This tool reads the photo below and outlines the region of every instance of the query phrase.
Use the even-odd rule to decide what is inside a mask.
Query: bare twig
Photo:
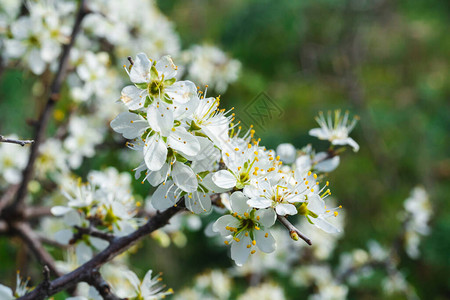
[[[0,220],[0,233],[3,233],[8,231],[8,224],[5,222]]]
[[[95,269],[91,274],[91,276],[85,281],[90,285],[95,287],[101,296],[106,300],[119,300],[122,298],[120,298],[114,294],[111,290],[111,288],[108,283],[104,280],[98,270],[99,269]]]
[[[32,140],[19,140],[15,139],[7,138],[1,135],[0,136],[0,142],[7,143],[20,144],[18,145],[25,146],[27,144],[32,144],[35,142]]]
[[[95,228],[91,227],[84,227],[74,226],[77,231],[77,232],[70,241],[70,244],[74,244],[77,240],[81,239],[83,235],[88,235],[105,240],[111,243],[115,238],[114,234],[107,233],[100,231]]]
[[[60,243],[60,242],[54,240],[40,234],[38,234],[38,236],[41,242],[45,244],[60,248],[65,249],[69,248],[69,245]]]
[[[32,145],[27,165],[23,172],[22,180],[14,202],[9,209],[11,212],[15,213],[22,206],[27,193],[27,186],[33,176],[34,165],[39,153],[39,147],[45,136],[45,132],[51,116],[51,114],[56,103],[59,98],[59,94],[66,75],[69,62],[70,52],[81,29],[81,24],[84,18],[89,12],[86,6],[86,0],[81,0],[72,32],[69,43],[63,46],[63,50],[60,59],[58,69],[51,86],[49,96],[47,102],[36,126],[35,131],[34,142]]]
[[[33,206],[31,207],[26,207],[24,211],[24,218],[27,219],[35,219],[47,216],[52,216],[51,209],[50,207],[45,207]]]
[[[51,282],[48,291],[45,291],[39,286],[35,289],[19,299],[26,300],[32,300],[43,299],[66,289],[70,288],[83,281],[88,282],[90,279],[92,271],[97,269],[115,257],[128,249],[146,236],[167,224],[172,216],[185,209],[184,206],[184,198],[178,202],[176,207],[172,207],[163,212],[158,213],[145,224],[127,236],[117,238],[104,250],[99,253],[87,262],[73,271],[62,276],[56,279]]]
[[[7,206],[14,197],[19,187],[19,185],[18,184],[14,184],[9,186],[0,199],[0,212],[2,211],[3,207]]]
[[[38,235],[33,231],[29,224],[21,222],[22,223],[15,223],[13,228],[17,231],[18,235],[23,239],[26,244],[31,250],[40,263],[44,265],[47,265],[51,272],[56,276],[61,276],[61,273],[57,269],[54,261],[52,257],[46,250],[43,246]]]
[[[311,240],[297,229],[293,224],[288,221],[286,217],[277,215],[279,216],[277,216],[278,221],[288,229],[292,238],[295,239],[296,235],[303,240],[309,245],[311,246],[312,244]]]

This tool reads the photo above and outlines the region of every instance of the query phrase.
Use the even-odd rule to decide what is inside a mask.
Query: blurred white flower
[[[1,175],[6,182],[10,184],[16,184],[20,182],[22,175],[22,171],[25,167],[28,161],[28,157],[29,147],[22,147],[18,145],[6,143],[0,143],[0,165]],[[18,139],[17,135],[11,135],[7,138]]]
[[[279,145],[278,145],[276,150],[276,154],[279,156],[281,161],[286,164],[291,164],[295,161],[296,155],[296,150],[294,146],[292,144],[288,143],[283,143]]]
[[[356,153],[359,149],[359,146],[349,135],[355,126],[359,118],[355,116],[352,122],[349,122],[348,118],[350,113],[346,112],[342,117],[340,109],[334,112],[334,123],[331,116],[331,111],[329,111],[326,119],[322,111],[317,118],[316,116],[316,122],[320,125],[320,128],[315,128],[310,130],[309,134],[318,138],[322,140],[328,140],[334,145],[350,145]]]
[[[207,85],[214,89],[218,92],[221,93],[225,92],[229,84],[235,82],[238,78],[241,65],[239,61],[229,57],[220,49],[214,46],[207,45],[199,46],[201,45],[196,45],[183,53],[183,57],[189,66],[187,69],[187,77],[202,85]]]

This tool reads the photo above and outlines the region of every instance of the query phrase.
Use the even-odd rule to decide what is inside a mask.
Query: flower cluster
[[[207,97],[192,81],[180,81],[176,79],[178,68],[169,56],[164,56],[157,60],[151,59],[141,53],[125,68],[133,84],[122,89],[121,101],[129,110],[121,113],[111,122],[111,127],[128,140],[127,146],[141,154],[141,164],[135,168],[136,179],[141,178],[142,184],[146,181],[157,188],[151,199],[154,208],[161,210],[174,206],[183,198],[188,209],[197,214],[210,213],[212,206],[210,196],[214,193],[230,192],[228,212],[214,223],[213,230],[225,237],[225,243],[231,245],[231,258],[240,265],[259,249],[267,254],[275,250],[275,241],[270,231],[277,218],[297,215],[302,216],[310,223],[328,233],[338,233],[339,229],[328,219],[337,216],[340,207],[327,207],[324,200],[331,194],[328,181],[324,181],[324,175],[313,171],[331,171],[339,165],[338,152],[316,154],[308,147],[298,153],[291,144],[280,145],[277,150],[279,154],[260,145],[260,139],[256,139],[254,128],[244,132],[238,122],[233,124],[234,114],[219,107],[220,97]],[[338,131],[350,132],[346,125],[348,114],[342,120],[337,112]],[[330,141],[334,143],[334,134]]]

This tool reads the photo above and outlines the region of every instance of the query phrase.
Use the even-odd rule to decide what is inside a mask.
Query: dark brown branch
[[[286,217],[277,215],[277,217],[278,221],[288,229],[292,238],[297,241],[298,237],[305,241],[307,244],[311,246],[312,244],[311,240],[297,229],[293,224],[288,221]]]
[[[24,218],[27,219],[35,219],[47,216],[52,216],[50,207],[44,207],[35,206],[31,207],[26,207],[24,211]]]
[[[1,135],[0,136],[0,142],[6,143],[10,143],[17,144],[23,146],[25,146],[27,144],[32,144],[35,142],[32,140],[19,140],[15,139],[7,138]]]
[[[5,222],[0,220],[0,233],[3,233],[8,231],[8,224]]]
[[[116,237],[112,234],[103,232],[96,229],[97,228],[89,227],[84,227],[74,226],[77,231],[77,232],[70,241],[70,244],[74,244],[77,240],[81,239],[83,235],[88,235],[105,240],[111,243]]]
[[[47,265],[51,272],[56,276],[61,276],[61,273],[57,269],[54,261],[52,257],[46,250],[43,246],[38,235],[37,235],[27,223],[15,223],[13,228],[31,250],[39,262],[44,265]]]
[[[120,298],[114,294],[111,290],[111,288],[108,283],[104,280],[98,270],[99,269],[97,269],[92,272],[90,277],[85,281],[92,286],[94,286],[102,297],[106,300],[121,300],[121,298]]]
[[[177,213],[184,210],[184,198],[177,203],[179,205],[170,208],[163,212],[158,213],[145,224],[129,235],[115,239],[109,246],[87,262],[73,271],[58,278],[52,281],[48,290],[45,290],[39,286],[35,289],[19,299],[26,300],[31,300],[44,299],[61,291],[75,286],[77,284],[82,281],[88,282],[90,279],[92,271],[97,269],[115,257],[128,249],[146,236],[167,224],[171,218]]]
[[[59,242],[42,235],[38,234],[38,236],[41,242],[48,245],[60,248],[65,249],[69,248],[69,245],[60,243]]]
[[[2,211],[3,207],[7,206],[14,197],[19,187],[19,185],[18,184],[14,184],[9,186],[0,199],[0,212]]]
[[[48,99],[43,111],[36,125],[35,131],[34,142],[32,145],[27,165],[23,171],[22,180],[14,202],[8,210],[14,213],[20,209],[27,194],[27,188],[29,183],[33,176],[34,165],[39,153],[39,147],[44,139],[47,126],[51,117],[53,109],[60,95],[60,91],[64,80],[66,76],[69,62],[70,52],[81,29],[81,24],[84,18],[89,12],[86,6],[86,0],[81,0],[72,32],[69,43],[63,46],[62,54],[60,58],[58,69],[51,86]]]

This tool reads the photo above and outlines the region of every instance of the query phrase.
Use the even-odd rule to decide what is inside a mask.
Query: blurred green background
[[[421,243],[422,258],[413,261],[403,254],[400,267],[422,299],[450,299],[450,160],[448,156],[450,145],[448,135],[450,128],[450,1],[440,0],[379,1],[287,0],[222,0],[200,1],[160,0],[157,5],[175,23],[184,47],[207,40],[221,48],[242,62],[241,77],[221,96],[223,106],[236,108],[236,114],[245,123],[251,123],[245,108],[263,91],[282,110],[282,116],[275,115],[256,127],[257,133],[268,148],[273,148],[282,142],[290,142],[299,148],[311,142],[318,150],[325,150],[326,144],[308,136],[308,130],[316,126],[314,117],[318,112],[340,108],[360,116],[361,120],[351,135],[362,146],[358,153],[344,153],[339,168],[330,175],[333,194],[347,211],[345,235],[338,243],[337,252],[364,247],[370,238],[389,245],[401,226],[398,214],[412,187],[422,184],[430,195],[435,214],[432,220],[432,232]],[[165,272],[165,282],[176,290],[192,281],[195,274],[208,268],[232,266],[224,248],[217,248],[201,233],[188,233],[188,245],[181,250],[174,246],[162,250],[149,239],[132,260],[143,273],[146,267]],[[29,75],[9,70],[3,73],[0,83],[1,131],[25,135],[30,132],[23,125],[23,118],[33,116],[36,108],[27,101],[30,91],[25,89],[34,79]],[[117,164],[114,156],[104,154],[90,160],[80,172],[85,174],[88,168]],[[380,299],[379,286],[369,284],[363,292],[349,294],[350,299]],[[6,262],[14,251],[2,237],[0,241],[0,261]],[[137,185],[142,194],[147,190]]]

